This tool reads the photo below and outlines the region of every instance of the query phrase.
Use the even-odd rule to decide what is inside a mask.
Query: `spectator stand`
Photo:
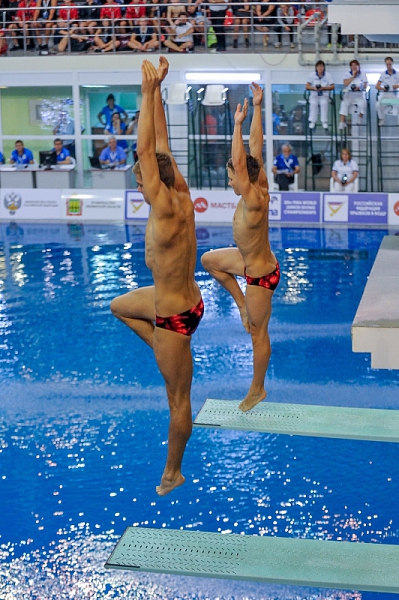
[[[305,190],[313,190],[324,189],[330,178],[332,165],[339,153],[335,95],[333,90],[329,92],[329,105],[328,132],[319,133],[322,128],[318,121],[314,129],[309,128],[309,105],[310,91],[305,90],[304,96],[306,103],[306,126],[305,133],[306,137],[305,148],[306,157],[305,172]],[[318,182],[322,185],[318,186]]]
[[[166,118],[170,147],[173,155],[181,171],[191,187],[198,188],[198,168],[196,146],[196,136],[195,127],[194,106],[192,98],[192,87],[188,86],[184,83],[175,83],[169,85],[163,89],[162,95]],[[182,119],[182,114],[181,107],[186,105],[186,120]]]
[[[366,111],[360,124],[358,122],[358,106],[354,101],[350,107],[347,122],[347,127],[340,131],[340,137],[337,158],[342,148],[349,148],[353,159],[358,163],[359,169],[359,190],[373,192],[374,190],[373,165],[372,123],[371,117],[370,94],[370,86],[365,90],[366,104]],[[340,92],[341,102],[343,98],[343,92]]]
[[[197,114],[198,124],[197,129],[199,133],[198,139],[199,145],[199,180],[200,188],[209,187],[223,187],[227,190],[228,180],[226,166],[230,153],[233,130],[231,114],[228,97],[228,88],[221,84],[213,84],[200,88],[197,92]]]
[[[380,102],[381,108],[384,113],[384,124],[380,124],[377,112],[377,169],[378,191],[383,192],[391,192],[396,190],[398,178],[398,165],[397,154],[399,131],[399,96],[391,98],[382,98]],[[381,95],[381,92],[377,92],[377,101]],[[393,186],[390,182],[394,182]]]

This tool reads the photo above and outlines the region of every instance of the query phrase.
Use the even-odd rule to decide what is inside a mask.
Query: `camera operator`
[[[318,116],[318,109],[320,106],[320,110],[322,125],[326,131],[328,128],[328,113],[329,91],[334,89],[334,84],[331,76],[325,69],[325,63],[320,59],[315,66],[315,70],[309,76],[306,86],[306,90],[310,91],[309,100],[309,125],[310,129],[314,129]]]
[[[368,85],[367,77],[361,71],[359,62],[354,58],[350,63],[350,71],[345,75],[343,83],[346,88],[345,94],[340,107],[340,120],[339,129],[342,130],[347,127],[346,119],[348,115],[349,109],[352,104],[358,105],[358,125],[361,121],[366,109],[365,91]]]
[[[334,192],[345,192],[350,193],[355,191],[355,181],[358,176],[359,170],[357,163],[351,159],[351,153],[347,148],[343,148],[341,152],[341,159],[334,162],[331,175],[334,180]]]
[[[387,69],[384,73],[382,73],[376,85],[376,88],[379,93],[376,105],[379,121],[379,126],[384,125],[384,120],[385,110],[387,109],[387,105],[381,105],[381,100],[387,98],[394,98],[399,87],[399,75],[393,67],[393,58],[389,57],[385,57],[385,62]]]

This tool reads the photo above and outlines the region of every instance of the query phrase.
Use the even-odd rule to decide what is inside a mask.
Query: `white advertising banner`
[[[82,189],[80,190],[61,190],[61,218],[70,222],[77,221],[124,221],[124,191],[120,190],[98,190]]]
[[[144,200],[142,193],[138,192],[138,190],[126,190],[125,195],[125,220],[137,220],[148,219],[149,213],[149,206]]]
[[[22,220],[37,220],[41,221],[52,220],[60,220],[61,216],[61,211],[60,190],[56,189],[48,189],[44,190],[38,189],[1,189],[0,219],[13,221]]]
[[[196,222],[211,223],[231,223],[233,218],[237,203],[239,199],[232,190],[199,190],[191,189],[190,191],[192,200],[194,205],[195,215]]]
[[[324,194],[324,222],[337,222],[344,223],[348,222],[348,202],[349,198],[348,195],[342,194]]]
[[[388,199],[388,225],[399,225],[399,194],[389,194]]]

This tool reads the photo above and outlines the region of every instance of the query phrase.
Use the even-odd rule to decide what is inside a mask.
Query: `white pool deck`
[[[376,369],[399,369],[399,236],[385,236],[382,242],[372,269],[352,325],[352,348],[353,352],[371,353],[371,368]]]

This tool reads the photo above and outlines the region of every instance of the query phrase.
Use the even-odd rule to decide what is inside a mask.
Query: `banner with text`
[[[48,189],[44,190],[38,189],[1,189],[0,219],[7,219],[12,221],[21,220],[60,220],[61,216],[61,210],[60,189]]]
[[[389,194],[388,207],[388,225],[399,225],[399,194]]]
[[[388,220],[388,194],[361,193],[351,194],[323,193],[323,222],[349,223],[387,224]]]
[[[98,190],[83,189],[79,190],[62,190],[61,195],[61,200],[62,212],[61,217],[63,220],[74,221],[122,221],[124,218],[124,203],[123,192],[120,190]]]

